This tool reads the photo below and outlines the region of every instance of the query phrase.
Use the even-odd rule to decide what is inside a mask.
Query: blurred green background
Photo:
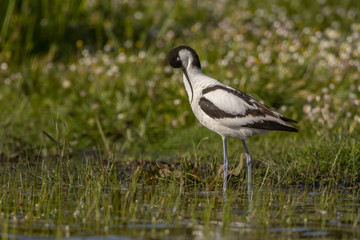
[[[254,138],[254,145],[269,146],[267,150],[281,143],[280,148],[309,141],[327,138],[340,143],[339,138],[357,139],[360,120],[358,111],[360,92],[359,76],[360,64],[360,2],[348,0],[340,1],[321,0],[221,1],[116,1],[85,0],[81,1],[61,0],[48,1],[42,0],[1,0],[0,6],[0,153],[2,158],[9,159],[21,156],[48,156],[57,152],[57,146],[47,135],[73,151],[113,151],[134,156],[153,156],[175,155],[180,152],[197,150],[203,139],[207,144],[200,147],[204,152],[221,154],[220,137],[199,126],[191,111],[182,81],[182,74],[170,68],[165,57],[171,49],[179,45],[189,45],[198,52],[205,73],[231,86],[247,92],[289,117],[299,121],[300,135],[276,133]]]

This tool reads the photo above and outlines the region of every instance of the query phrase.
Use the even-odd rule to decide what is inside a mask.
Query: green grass
[[[255,238],[262,238],[266,233],[280,238],[300,238],[317,231],[326,231],[330,236],[359,237],[357,202],[359,197],[360,148],[359,137],[360,66],[359,3],[355,1],[289,1],[285,0],[259,1],[229,1],[216,3],[185,1],[147,1],[25,1],[1,1],[0,6],[0,148],[1,171],[0,220],[3,237],[26,235],[43,236],[122,235],[136,238],[178,236],[186,228],[186,237],[207,239],[220,235],[229,238],[250,234]],[[251,207],[247,201],[244,153],[239,140],[229,139],[231,172],[229,202],[223,202],[221,177],[222,149],[220,137],[199,125],[191,111],[181,78],[182,74],[168,65],[166,55],[172,48],[185,44],[192,46],[199,54],[204,73],[234,87],[249,93],[285,115],[298,121],[299,133],[270,133],[247,140],[254,162],[255,199]]]

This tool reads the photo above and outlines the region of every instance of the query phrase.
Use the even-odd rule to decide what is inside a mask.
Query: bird
[[[258,134],[263,134],[272,131],[279,131],[297,132],[299,131],[288,123],[297,123],[298,122],[284,116],[257,100],[249,94],[226,85],[217,80],[206,75],[202,72],[200,60],[195,50],[188,46],[177,46],[169,52],[168,57],[169,64],[174,68],[180,68],[183,73],[183,81],[193,113],[201,124],[210,130],[218,134],[222,137],[224,159],[223,170],[224,174],[223,191],[225,194],[227,186],[228,163],[227,144],[227,138],[236,138],[241,140],[246,155],[248,172],[248,189],[249,200],[251,200],[252,194],[252,158],[244,141]]]

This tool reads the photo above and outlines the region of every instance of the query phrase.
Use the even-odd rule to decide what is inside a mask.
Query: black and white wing
[[[247,94],[238,90],[222,85],[216,85],[211,87],[205,88],[202,92],[202,96],[199,101],[200,109],[207,115],[216,121],[217,121],[223,125],[233,129],[244,127],[258,129],[296,132],[298,130],[287,123],[297,123],[294,120],[287,118],[265,106],[254,98]]]

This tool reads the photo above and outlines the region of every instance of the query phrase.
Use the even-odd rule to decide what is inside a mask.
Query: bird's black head
[[[200,61],[198,56],[196,52],[190,47],[186,46],[180,46],[178,47],[173,49],[169,52],[168,56],[168,60],[171,66],[175,68],[179,68],[186,69],[190,67],[192,67],[201,69]]]

